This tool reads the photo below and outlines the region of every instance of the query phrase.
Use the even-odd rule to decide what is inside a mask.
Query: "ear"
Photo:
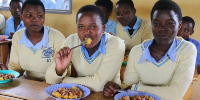
[[[194,31],[193,29],[190,34],[191,36],[194,32]]]
[[[103,24],[102,27],[102,33],[106,32],[105,31],[105,24]]]
[[[134,7],[133,12],[134,10],[134,15],[136,13],[136,9]]]
[[[22,14],[23,16],[22,12],[20,15],[20,18],[23,22],[23,18]]]
[[[182,26],[182,22],[183,21],[179,22],[179,26],[178,30],[180,30]]]
[[[110,17],[112,13],[112,11],[108,13],[109,15]]]

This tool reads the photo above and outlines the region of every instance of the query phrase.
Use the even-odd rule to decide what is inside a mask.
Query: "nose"
[[[168,30],[167,27],[166,27],[162,25],[163,26],[160,26],[158,30],[161,31],[167,31]]]
[[[123,18],[123,14],[121,14],[117,17],[120,19],[122,19]]]
[[[89,28],[85,28],[84,33],[86,35],[90,33],[90,29]]]
[[[38,21],[38,17],[36,15],[34,16],[33,14],[32,19],[33,20],[31,21],[36,22]]]

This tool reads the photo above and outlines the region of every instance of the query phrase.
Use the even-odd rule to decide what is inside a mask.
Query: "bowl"
[[[0,41],[3,41],[9,37],[10,36],[4,35],[0,35]]]
[[[48,86],[45,90],[45,93],[49,96],[57,100],[81,100],[79,99],[83,98],[87,97],[90,93],[90,89],[84,86],[77,84],[63,83],[59,83],[61,84],[56,84]],[[57,98],[53,96],[52,97],[52,92],[56,91],[58,88],[73,88],[71,87],[75,86],[79,88],[83,93],[83,96],[81,98],[73,99],[63,99]]]
[[[161,100],[159,97],[153,94],[145,92],[138,91],[128,90],[128,92],[122,92],[115,95],[114,99],[116,100],[120,100],[120,97],[130,96],[131,97],[135,95],[136,96],[146,95],[150,96],[155,100]]]
[[[0,70],[0,74],[13,74],[14,76],[14,78],[4,80],[0,80],[0,85],[1,83],[5,83],[9,82],[15,78],[17,78],[20,74],[18,72],[11,70]]]

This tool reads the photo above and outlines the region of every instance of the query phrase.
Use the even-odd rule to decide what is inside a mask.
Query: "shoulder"
[[[14,18],[13,17],[9,17],[11,18],[7,19],[6,23],[8,23],[13,22]]]
[[[49,31],[49,37],[58,38],[64,39],[65,37],[61,32],[53,28],[46,26],[48,31]]]
[[[109,19],[109,22],[113,25],[117,25],[117,22]]]
[[[118,37],[111,35],[107,33],[103,33],[105,34],[106,43],[106,47],[118,48],[122,50],[125,50],[125,47],[124,40],[123,40]]]
[[[191,39],[189,41],[193,43],[195,46],[199,46],[200,44],[197,40],[189,38]]]
[[[12,41],[13,40],[21,41],[20,40],[25,30],[25,28],[23,28],[14,33]]]
[[[151,21],[144,19],[140,19],[141,21],[141,26],[146,26],[150,27],[151,25]]]
[[[72,47],[78,45],[80,42],[80,40],[77,33],[75,33],[70,35],[64,40],[63,44],[66,46]]]
[[[177,47],[177,52],[181,52],[189,54],[194,53],[196,53],[197,52],[196,47],[194,44],[188,41],[187,41],[180,37],[175,37],[181,41],[179,45]]]

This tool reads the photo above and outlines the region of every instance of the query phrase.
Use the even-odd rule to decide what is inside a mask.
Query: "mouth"
[[[40,25],[30,25],[33,29],[37,29],[39,26]]]
[[[125,24],[127,22],[125,20],[121,20],[119,21],[121,24]]]
[[[82,40],[85,41],[86,45],[91,45],[93,42],[93,38],[89,37],[86,37]]]
[[[166,35],[159,35],[158,37],[162,39],[168,38],[170,36]]]

